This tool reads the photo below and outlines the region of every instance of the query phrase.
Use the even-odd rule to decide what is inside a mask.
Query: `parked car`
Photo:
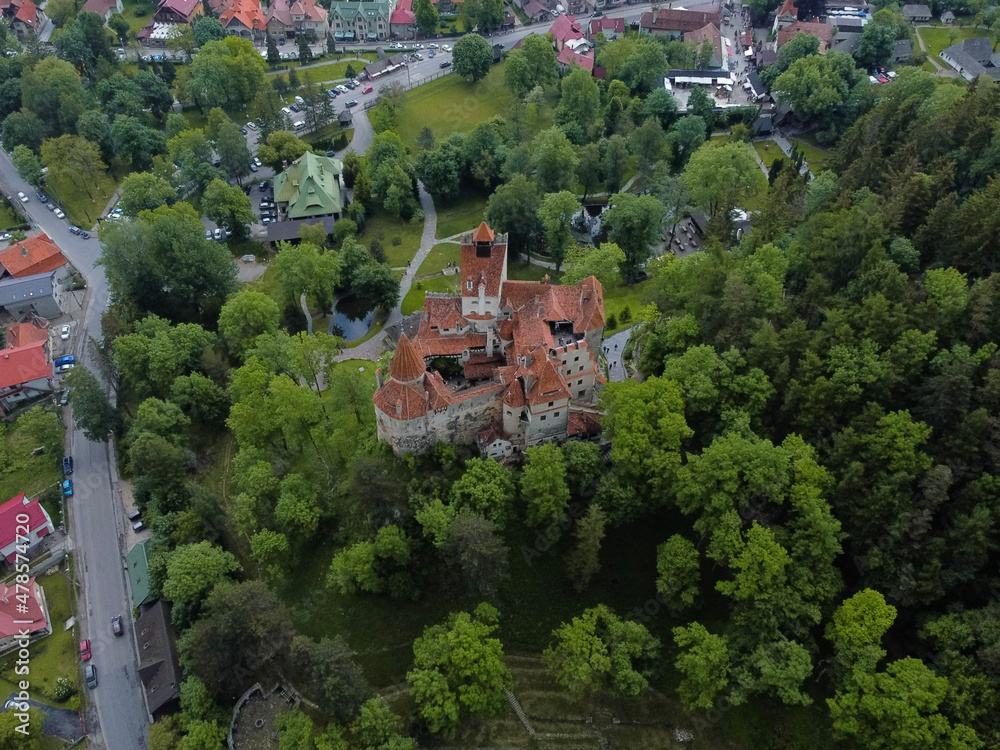
[[[253,157],[253,163],[258,167],[262,166],[262,162],[258,156]]]
[[[71,333],[71,327],[68,325],[62,325],[60,332],[60,336],[61,340],[69,340]]]
[[[80,234],[82,230],[77,226],[76,225],[72,225],[69,227],[69,231],[71,234],[78,235]]]
[[[445,61],[441,62],[439,67],[443,69],[446,68],[451,67],[452,64],[451,61]]]
[[[263,192],[267,190],[269,186],[269,182],[266,180],[264,180],[259,183],[259,189],[262,193]]]
[[[273,208],[274,206],[275,205],[270,202],[265,200],[262,200],[259,205],[259,208],[263,210],[264,209]]]
[[[345,107],[350,108],[357,106],[358,102],[356,100],[352,100],[347,102],[346,101]]]
[[[603,12],[599,10],[595,10],[591,15],[592,18],[598,18],[603,16]]]
[[[368,94],[372,92],[374,88],[370,85],[363,87],[362,94]]]
[[[248,129],[256,131],[258,128],[257,124],[255,122],[251,121],[252,122],[248,122],[246,126]]]
[[[205,233],[205,239],[207,240],[211,240],[213,239],[212,230],[206,228]]]
[[[82,661],[87,661],[91,659],[91,648],[89,639],[85,639],[80,642],[80,656]]]
[[[71,456],[64,456],[62,462],[62,467],[64,475],[68,475],[72,474],[73,470],[73,460]]]
[[[343,85],[345,85],[351,90],[355,90],[359,85],[357,81],[352,80],[347,82]]]
[[[123,217],[123,213],[122,208],[116,207],[109,213],[108,217],[117,220]]]
[[[112,631],[115,636],[119,636],[123,635],[124,631],[122,620],[122,615],[118,614],[112,618]]]
[[[327,92],[330,97],[332,98],[336,98],[339,94],[339,92],[334,88],[330,88]]]
[[[54,363],[57,367],[58,366],[69,364],[75,364],[75,355],[66,355],[56,359]]]
[[[451,51],[451,47],[448,45],[443,45],[442,48],[442,50],[446,52],[450,52]]]
[[[64,390],[60,399],[60,406],[66,406],[69,404],[70,394],[69,390]]]
[[[51,211],[55,211],[56,207],[54,203],[50,200],[47,204],[46,202],[46,208]]]
[[[248,135],[249,130],[245,127],[241,127],[240,129],[242,134],[245,136]]]
[[[214,240],[218,241],[223,239],[223,233],[222,229],[217,227],[214,231]]]
[[[36,193],[36,197],[39,201],[46,204],[49,200],[48,196],[44,192],[38,191]]]
[[[436,53],[435,50],[431,49],[428,54],[428,58],[431,59],[433,59],[434,58]]]
[[[132,527],[134,532],[138,532],[144,530],[145,526],[143,521],[140,519],[132,522]]]
[[[91,236],[89,232],[84,230],[85,231],[81,231],[80,236],[81,238],[86,240],[90,238],[90,236]]]
[[[22,192],[18,192],[17,195],[19,200],[23,203],[25,203],[29,202],[29,198],[26,194]]]
[[[241,256],[240,260],[247,263],[256,262],[256,256],[252,254],[246,254]]]
[[[251,162],[249,165],[249,168],[251,172],[255,173],[260,170],[259,169],[259,168],[255,163]]]
[[[73,482],[69,479],[65,479],[62,484],[62,492],[65,497],[72,497],[74,493],[73,490]]]
[[[335,156],[336,152],[333,150],[327,150],[325,153],[326,156],[331,158]]]
[[[56,374],[64,374],[74,367],[74,364],[70,363],[71,364],[66,364],[56,367]]]
[[[98,683],[96,668],[93,664],[88,664],[85,668],[85,681],[87,688],[94,689],[97,687]]]
[[[340,93],[348,93],[349,89],[344,85],[342,84],[335,87]]]
[[[54,212],[55,215],[60,219],[61,219],[65,218],[65,214],[61,209],[57,208],[56,208]]]

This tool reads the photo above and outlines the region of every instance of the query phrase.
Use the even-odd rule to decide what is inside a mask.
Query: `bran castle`
[[[600,374],[596,353],[601,345],[605,321],[601,283],[592,276],[573,286],[555,286],[546,282],[507,280],[507,239],[484,224],[462,237],[460,263],[461,295],[427,293],[414,340],[402,334],[388,369],[388,380],[379,369],[374,401],[379,439],[387,441],[396,453],[422,453],[440,442],[477,445],[484,456],[502,459],[537,443],[592,436],[600,430],[595,398],[606,379]]]

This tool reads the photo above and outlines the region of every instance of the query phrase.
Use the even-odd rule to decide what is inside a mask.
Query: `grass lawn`
[[[617,325],[613,327],[609,325],[605,328],[605,336],[629,327],[634,321],[638,312],[644,305],[643,297],[647,286],[650,282],[646,281],[635,285],[620,285],[604,288],[604,297],[606,320],[612,316],[616,318]],[[621,318],[624,308],[628,308],[631,313],[631,318],[629,322],[623,322]]]
[[[323,127],[316,131],[302,136],[302,140],[310,144],[314,144],[318,141],[329,140],[335,139],[342,131],[340,127],[339,123],[333,123]],[[354,128],[350,128],[343,131],[346,135],[348,143],[353,139]]]
[[[827,150],[817,145],[814,138],[810,135],[806,135],[799,138],[792,139],[791,142],[803,155],[809,166],[810,171],[814,176],[823,171],[823,167],[827,153]]]
[[[783,152],[776,142],[772,140],[766,140],[764,141],[754,141],[752,145],[754,149],[768,168],[769,168],[776,158],[784,156]]]
[[[436,236],[441,239],[447,238],[463,232],[472,230],[482,222],[488,197],[476,194],[470,194],[452,203],[436,208],[437,214]]]
[[[417,276],[430,275],[442,271],[450,262],[456,265],[460,262],[460,245],[451,243],[442,243],[434,246],[418,270]]]
[[[21,225],[23,221],[20,215],[4,200],[0,200],[0,230],[4,230]]]
[[[550,269],[538,265],[521,262],[512,262],[508,264],[508,278],[513,280],[536,281],[541,281],[546,274],[553,276],[555,272]]]
[[[37,445],[31,443],[17,430],[16,421],[14,426],[7,425],[5,463],[0,469],[0,496],[4,501],[23,491],[30,497],[40,495],[45,489],[57,485],[62,479],[60,462],[61,456],[44,455],[31,456],[31,452]],[[52,518],[54,523],[58,523],[58,514]]]
[[[930,73],[936,73],[938,69],[932,62],[928,60],[922,63],[921,68],[923,70]]]
[[[131,30],[135,35],[149,23],[152,13],[155,9],[155,3],[145,4],[146,3],[123,2],[124,10],[122,14],[125,19],[129,24]],[[136,14],[136,9],[141,6],[145,8],[145,15],[140,16]]]
[[[423,307],[426,292],[458,293],[460,284],[458,274],[447,276],[439,276],[422,281],[415,282],[403,300],[401,308],[404,317]]]
[[[117,184],[111,173],[106,173],[98,179],[96,184],[86,185],[82,190],[65,179],[60,181],[50,177],[46,182],[45,191],[56,197],[66,213],[68,223],[77,225],[85,229],[93,228],[116,189]]]
[[[54,572],[37,578],[44,592],[54,633],[31,644],[31,683],[34,697],[58,707],[66,708],[66,704],[58,704],[50,697],[58,677],[66,677],[79,687],[78,646],[74,630],[63,631],[63,624],[73,613],[69,592],[69,583],[62,573]],[[18,677],[12,672],[18,655],[14,653],[6,656],[0,663],[0,673],[7,682]]]
[[[365,232],[358,237],[364,244],[369,245],[373,239],[378,239],[382,244],[389,266],[393,268],[405,267],[415,255],[419,247],[423,230],[423,223],[405,222],[392,216],[382,209],[378,209],[365,221]]]
[[[990,32],[986,29],[965,27],[940,28],[918,27],[916,30],[926,45],[930,56],[938,56],[942,50],[962,40],[973,38],[990,36]],[[943,63],[939,57],[939,62]]]
[[[397,131],[404,143],[416,153],[416,139],[423,127],[427,126],[432,130],[437,142],[447,139],[454,132],[470,132],[478,124],[498,114],[506,114],[514,102],[514,96],[505,86],[503,80],[503,63],[493,67],[485,79],[471,84],[456,75],[446,75],[411,90],[407,95],[405,109]]]
[[[356,60],[354,61],[330,62],[318,65],[312,65],[308,67],[295,69],[299,79],[303,83],[307,74],[311,76],[313,82],[318,83],[346,79],[346,69],[349,63],[357,73],[364,68],[364,64]],[[287,75],[287,69],[267,73],[267,77],[274,77],[278,75]]]

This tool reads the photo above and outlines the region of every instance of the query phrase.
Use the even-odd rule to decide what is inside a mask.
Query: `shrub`
[[[618,327],[618,322],[616,316],[612,314],[606,317],[606,329],[614,329]]]
[[[61,702],[70,698],[76,691],[72,682],[67,677],[59,677],[52,692],[52,696],[56,701]]]

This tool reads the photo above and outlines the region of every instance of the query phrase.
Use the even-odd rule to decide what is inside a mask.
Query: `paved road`
[[[89,696],[97,710],[100,734],[96,733],[90,713],[88,720],[94,747],[112,750],[142,750],[147,747],[147,715],[138,675],[129,601],[123,566],[124,519],[117,493],[116,466],[110,461],[107,444],[90,442],[75,425],[68,433],[68,449],[74,457],[74,477],[75,495],[69,503],[70,529],[76,553],[75,566],[83,585],[79,618],[83,637],[91,639],[92,663],[97,667],[99,686]],[[70,261],[88,280],[88,306],[76,312],[72,344],[74,353],[84,365],[92,365],[87,340],[100,337],[100,319],[108,300],[107,281],[102,268],[94,266],[101,250],[97,237],[85,240],[68,232],[68,223],[45,210],[33,196],[26,207],[30,218],[53,239]],[[20,179],[7,154],[0,151],[0,184],[7,195],[19,191],[34,196],[34,190]],[[115,638],[111,631],[111,616],[122,613],[126,624],[126,636]]]
[[[608,379],[613,382],[619,382],[625,380],[627,376],[621,357],[632,333],[631,327],[605,338],[602,344],[608,364]]]

